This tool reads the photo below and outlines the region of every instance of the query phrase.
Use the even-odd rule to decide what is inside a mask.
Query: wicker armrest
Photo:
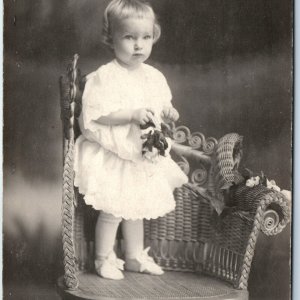
[[[226,197],[226,205],[222,213],[217,219],[216,233],[214,237],[214,243],[222,248],[228,249],[239,256],[237,271],[238,270],[237,276],[234,279],[234,285],[238,288],[246,290],[252,262],[254,256],[257,240],[261,231],[268,236],[278,234],[285,228],[289,221],[290,217],[290,206],[289,201],[282,193],[269,189],[262,185],[258,185],[251,188],[242,184],[231,187],[229,194]]]
[[[244,177],[239,173],[238,168],[242,154],[242,137],[235,133],[231,133],[226,135],[219,140],[216,153],[214,165],[214,195],[222,201],[224,201],[224,206],[229,208],[229,212],[238,215],[250,224],[254,221],[259,223],[263,232],[268,235],[274,235],[282,231],[289,221],[290,217],[290,202],[282,193],[272,190],[261,184],[253,187],[246,186]],[[228,210],[224,212],[228,215]]]
[[[184,157],[188,159],[194,160],[197,163],[203,163],[206,165],[210,165],[211,163],[211,157],[203,152],[198,150],[193,149],[191,146],[184,145],[174,142],[172,145],[172,150],[176,155]]]
[[[283,194],[274,190],[268,188],[262,185],[252,187],[248,187],[244,185],[240,185],[234,188],[233,188],[230,194],[230,205],[236,208],[235,213],[240,215],[243,219],[247,217],[256,222],[255,226],[259,226],[261,231],[268,235],[275,235],[281,232],[286,226],[290,220],[290,215],[291,211],[290,202]]]

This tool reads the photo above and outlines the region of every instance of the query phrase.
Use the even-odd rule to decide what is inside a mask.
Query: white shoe
[[[161,267],[154,262],[153,258],[148,255],[148,251],[150,250],[150,246],[144,250],[134,259],[126,259],[125,264],[125,269],[129,271],[131,271],[145,273],[153,275],[162,275],[164,272]]]
[[[107,257],[105,260],[95,260],[95,269],[98,275],[104,278],[116,280],[119,280],[124,278],[124,276],[121,270],[124,270],[124,261],[120,259],[117,258],[115,253],[111,252]]]

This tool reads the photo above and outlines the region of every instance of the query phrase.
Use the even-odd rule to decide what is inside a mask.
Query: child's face
[[[142,63],[147,60],[150,55],[152,50],[153,40],[153,35],[154,21],[150,18],[136,18],[132,17],[118,21],[113,30],[113,42],[112,46],[116,57],[120,64],[129,69],[134,69]]]

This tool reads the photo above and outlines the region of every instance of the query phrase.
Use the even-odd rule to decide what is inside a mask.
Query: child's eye
[[[152,38],[152,36],[151,35],[148,35],[144,36],[144,40],[145,38],[147,40]]]
[[[131,35],[125,35],[124,38],[129,40],[133,39],[133,36]]]

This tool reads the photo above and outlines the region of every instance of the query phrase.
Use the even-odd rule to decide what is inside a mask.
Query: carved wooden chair
[[[145,222],[145,246],[151,246],[151,254],[155,260],[166,272],[161,276],[153,276],[124,271],[125,280],[117,281],[103,279],[96,275],[93,261],[94,243],[94,230],[98,212],[85,204],[82,197],[73,186],[73,152],[74,142],[80,133],[77,119],[81,110],[81,98],[84,87],[85,77],[81,75],[77,65],[78,56],[76,54],[65,75],[60,78],[61,100],[61,108],[64,132],[64,158],[62,220],[64,260],[65,274],[59,280],[59,289],[63,299],[217,299],[248,299],[247,283],[258,236],[261,232],[269,236],[279,234],[290,220],[290,204],[283,194],[260,185],[250,188],[242,181],[238,169],[241,153],[241,137],[235,133],[226,135],[218,141],[213,138],[206,138],[200,133],[191,134],[188,128],[183,126],[174,129],[175,144],[172,149],[174,158],[190,178],[189,184],[175,190],[176,210],[161,218]],[[216,212],[214,202],[219,204],[221,199],[225,204],[225,208],[220,216]],[[122,239],[119,235],[116,244],[116,251],[122,256]]]

